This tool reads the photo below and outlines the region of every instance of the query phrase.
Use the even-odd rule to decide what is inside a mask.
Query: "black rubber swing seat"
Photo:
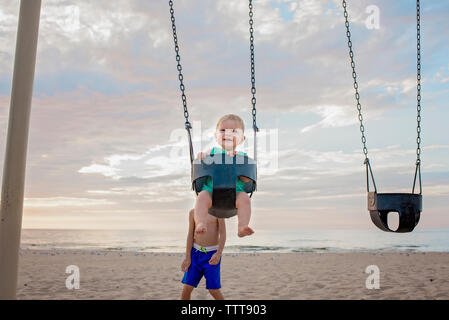
[[[422,210],[422,194],[406,193],[386,193],[368,192],[368,210],[370,211],[370,215],[373,222],[377,227],[384,231],[403,233],[412,231],[418,223],[420,218],[420,214]],[[397,230],[391,230],[388,224],[387,217],[389,212],[397,212],[399,216],[399,225]]]
[[[195,191],[197,195],[202,189],[207,177],[211,177],[213,185],[212,206],[208,211],[208,213],[218,218],[229,218],[237,214],[237,210],[235,206],[236,200],[236,177],[243,176],[248,178],[252,181],[245,183],[244,189],[246,193],[252,194],[256,189],[256,181],[257,173],[256,162],[251,158],[237,154],[233,157],[231,157],[223,153],[224,154],[216,154],[209,156],[202,160],[194,160],[192,168],[192,187]]]

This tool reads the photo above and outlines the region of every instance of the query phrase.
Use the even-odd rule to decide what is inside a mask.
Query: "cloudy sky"
[[[185,230],[187,210],[194,204],[194,195],[189,186],[189,161],[167,1],[44,0],[42,6],[36,72],[28,149],[23,226],[27,228],[100,228]],[[366,190],[362,152],[341,3],[332,0],[254,0],[258,124],[261,130],[258,191],[252,199],[254,229],[346,228],[374,229],[366,209]],[[414,1],[363,0],[348,2],[369,154],[379,192],[411,192],[416,154],[416,18]],[[175,7],[184,75],[197,152],[213,144],[212,135],[217,119],[225,113],[236,113],[244,118],[247,128],[251,127],[250,104],[248,8],[245,0],[175,0]],[[424,208],[419,228],[449,228],[449,128],[447,124],[449,93],[449,3],[445,1],[422,1],[423,110],[422,165]],[[3,168],[19,4],[18,0],[1,0],[0,14],[0,163]],[[367,28],[372,11],[366,11],[374,5],[379,9],[379,28]],[[243,146],[251,155],[252,130],[247,130],[248,143]]]

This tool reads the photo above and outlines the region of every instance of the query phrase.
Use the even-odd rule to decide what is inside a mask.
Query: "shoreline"
[[[414,254],[445,253],[449,254],[449,251],[426,250],[409,249],[411,248],[397,249],[388,248],[378,249],[352,249],[328,248],[304,249],[294,249],[290,250],[286,249],[282,250],[276,249],[266,249],[242,250],[238,248],[236,250],[227,248],[225,248],[222,255],[243,254],[292,254],[301,253],[324,254],[348,254],[352,253],[381,254],[393,253],[400,254]],[[166,248],[145,250],[135,250],[135,248],[115,248],[111,249],[107,248],[65,248],[59,247],[44,249],[46,248],[21,247],[19,251],[20,253],[28,251],[43,252],[78,252],[82,253],[86,252],[105,253],[130,253],[145,254],[147,255],[156,253],[161,254],[185,254],[185,250],[166,250]]]
[[[237,253],[244,252],[342,252],[409,252],[413,251],[422,252],[449,252],[449,229],[435,230],[417,230],[412,234],[391,234],[375,230],[257,230],[254,236],[242,239],[237,237],[231,229],[235,226],[231,223],[227,233],[226,245],[223,252]],[[65,250],[72,248],[77,249],[114,251],[114,250],[145,252],[185,252],[185,239],[187,231],[166,233],[161,231],[143,230],[119,230],[57,230],[53,229],[37,230],[24,229],[21,236],[21,249],[37,249],[50,250],[54,248]]]

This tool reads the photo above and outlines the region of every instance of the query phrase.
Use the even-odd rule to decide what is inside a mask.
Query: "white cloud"
[[[315,196],[299,197],[292,199],[295,201],[310,201],[325,200],[346,199],[359,198],[363,198],[367,197],[365,193],[354,193],[350,194],[339,194],[327,195]]]
[[[117,203],[110,200],[104,199],[77,198],[73,197],[43,197],[39,198],[24,198],[24,207],[32,207],[36,208],[43,207],[84,207],[95,206],[112,205]]]
[[[408,78],[401,81],[401,86],[402,88],[401,93],[407,93],[413,90],[414,89],[416,89],[416,79],[414,78]]]
[[[45,2],[41,9],[40,26],[41,32],[47,32],[48,30],[65,36],[67,41],[79,42],[82,35],[80,21],[80,8],[77,4],[71,5],[63,6],[49,2]]]
[[[112,177],[116,179],[120,177],[117,174],[119,170],[116,168],[110,167],[112,166],[104,165],[93,164],[87,167],[83,167],[77,172],[82,173],[98,173],[103,174],[103,175],[108,177]]]
[[[445,149],[449,149],[449,145],[430,145],[426,146],[421,147],[425,150],[432,150]]]
[[[416,89],[416,77],[409,77],[395,81],[387,81],[381,78],[370,79],[367,83],[363,83],[363,89],[370,88],[375,88],[377,87],[384,88],[385,91],[390,94],[395,94],[399,92],[402,94],[406,94]]]
[[[331,105],[326,105],[322,106],[318,106],[311,111],[321,116],[323,118],[317,123],[304,127],[300,132],[307,132],[317,128],[340,127],[352,125],[358,121],[354,116],[353,110],[343,106]]]

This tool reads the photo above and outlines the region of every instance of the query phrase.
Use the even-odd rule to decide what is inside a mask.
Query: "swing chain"
[[[250,49],[251,71],[251,89],[252,97],[251,101],[252,105],[253,127],[255,133],[259,131],[259,130],[256,123],[256,100],[255,93],[256,95],[255,78],[255,65],[254,42],[254,34],[253,23],[254,25],[253,16],[253,10],[252,12],[253,7],[252,0],[249,0],[249,19],[250,45]]]
[[[367,192],[370,192],[369,183],[369,178],[370,176],[373,183],[374,190],[377,194],[377,189],[374,178],[370,163],[368,156],[368,150],[366,145],[365,128],[363,124],[362,107],[360,101],[360,95],[358,91],[358,87],[357,76],[355,68],[354,54],[352,46],[351,33],[349,27],[348,13],[346,7],[347,5],[345,0],[342,0],[342,5],[344,10],[344,14],[346,30],[346,34],[348,41],[349,54],[351,62],[352,73],[352,77],[354,82],[353,86],[355,90],[355,98],[357,103],[358,117],[360,123],[361,139],[363,146],[363,152],[365,156],[364,162],[366,169]]]
[[[417,141],[417,165],[420,164],[420,159],[421,149],[420,145],[421,141],[420,132],[421,134],[421,114],[420,116],[421,108],[421,58],[420,35],[420,4],[419,0],[417,0],[417,57]]]
[[[180,83],[180,87],[185,119],[185,127],[188,133],[189,144],[190,160],[193,164],[194,155],[192,139],[191,134],[192,125],[189,121],[189,113],[187,107],[187,101],[185,93],[185,87],[183,81],[184,80],[182,72],[182,67],[180,63],[181,58],[179,52],[178,40],[177,36],[175,20],[174,13],[173,5],[173,1],[171,0],[169,2],[170,11],[172,26],[173,36],[175,48],[177,65],[177,69],[179,73],[178,78]]]
[[[182,72],[182,67],[180,63],[181,58],[179,52],[178,40],[177,35],[175,21],[173,5],[173,1],[171,0],[169,2],[171,18],[173,34],[176,56],[178,74],[178,78],[180,82],[180,87],[183,106],[184,110],[185,124],[186,129],[188,130],[192,128],[188,118],[189,118],[189,113],[187,107],[187,101],[185,93],[185,87],[183,81],[184,80]]]
[[[418,174],[420,190],[420,194],[422,193],[421,174],[420,166],[421,162],[420,156],[421,154],[421,146],[420,148],[421,140],[421,80],[421,57],[420,34],[420,0],[417,0],[416,4],[417,18],[417,140],[416,138],[417,146],[416,153],[417,157],[416,162],[416,166],[413,185],[412,190],[412,194],[414,191],[417,175]]]
[[[183,81],[182,67],[180,62],[181,58],[180,58],[177,34],[174,13],[173,5],[173,1],[169,0],[170,13],[171,17],[173,36],[175,48],[178,74],[178,78],[180,83],[181,94],[183,105],[185,121],[185,128],[187,129],[188,133],[190,152],[191,164],[193,161],[193,146],[191,138],[191,134],[190,130],[192,127],[189,121],[189,113],[187,107],[187,101],[185,93],[185,87]],[[249,0],[249,26],[250,36],[251,80],[251,89],[252,97],[251,101],[252,105],[253,127],[255,135],[255,160],[256,158],[256,134],[259,130],[256,123],[256,100],[255,93],[256,95],[255,78],[254,44],[253,13],[252,11],[253,7],[252,0]]]
[[[345,24],[346,28],[346,33],[348,41],[349,54],[351,61],[352,75],[354,83],[353,85],[355,90],[355,96],[357,104],[358,115],[359,123],[360,121],[361,140],[363,144],[363,152],[365,156],[365,164],[369,162],[368,157],[368,150],[366,144],[365,129],[363,123],[363,118],[361,109],[360,96],[358,90],[357,73],[356,75],[354,56],[353,50],[352,48],[351,33],[349,29],[348,13],[346,7],[346,1],[342,0],[342,4],[344,9]]]

